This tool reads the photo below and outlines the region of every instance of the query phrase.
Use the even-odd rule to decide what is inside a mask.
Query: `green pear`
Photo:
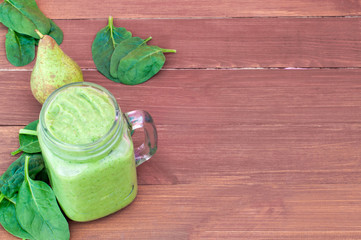
[[[40,40],[38,46],[37,57],[36,62],[31,75],[31,89],[34,96],[42,105],[48,96],[55,90],[60,87],[69,83],[76,82],[83,82],[83,75],[81,70],[77,63],[64,53],[56,42],[53,38],[47,35],[42,35],[37,29],[36,31],[40,37]]]

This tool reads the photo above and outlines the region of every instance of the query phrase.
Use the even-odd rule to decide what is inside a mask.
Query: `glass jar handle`
[[[136,166],[138,166],[144,162],[150,159],[155,153],[157,149],[157,131],[155,125],[151,116],[148,112],[141,110],[136,110],[124,114],[128,123],[128,125],[131,130],[135,130],[139,128],[143,128],[145,136],[144,143],[135,150],[135,156]]]

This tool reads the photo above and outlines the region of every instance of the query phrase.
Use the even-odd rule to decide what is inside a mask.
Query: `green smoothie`
[[[45,122],[52,135],[59,140],[69,144],[86,144],[94,142],[102,137],[110,130],[115,118],[115,110],[110,98],[104,93],[92,87],[70,87],[72,88],[67,88],[57,94],[55,99],[48,107],[45,116]]]
[[[133,146],[129,133],[126,121],[122,118],[116,118],[115,106],[107,94],[93,87],[75,85],[64,89],[55,95],[45,108],[43,118],[46,128],[50,133],[52,141],[40,131],[39,138],[42,152],[54,192],[63,210],[70,219],[77,221],[88,221],[103,217],[119,210],[133,201],[137,193],[137,182]],[[66,144],[66,147],[57,146],[56,141]]]

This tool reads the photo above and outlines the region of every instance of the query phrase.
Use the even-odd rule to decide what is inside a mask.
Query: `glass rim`
[[[70,148],[77,149],[90,149],[97,146],[97,145],[105,140],[114,130],[117,126],[117,123],[122,120],[122,115],[121,110],[114,96],[105,88],[97,84],[89,82],[73,82],[75,83],[70,83],[63,86],[53,91],[48,97],[41,108],[39,120],[40,126],[45,134],[45,137],[53,143],[61,146],[68,149]],[[46,125],[45,118],[45,114],[48,108],[52,102],[59,93],[65,89],[71,87],[75,86],[85,86],[92,87],[105,93],[110,98],[113,105],[114,106],[115,116],[113,123],[111,127],[106,134],[105,134],[97,140],[93,142],[82,144],[72,144],[64,142],[55,137],[48,129]]]

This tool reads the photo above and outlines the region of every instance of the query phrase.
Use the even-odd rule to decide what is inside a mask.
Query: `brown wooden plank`
[[[176,1],[144,0],[129,1],[123,0],[111,0],[100,3],[98,1],[90,0],[85,3],[82,1],[72,1],[68,0],[62,1],[52,1],[38,0],[37,3],[46,15],[54,19],[67,19],[102,18],[106,18],[110,15],[119,18],[176,18],[199,17],[253,17],[286,16],[348,16],[361,15],[361,1],[320,0],[295,0],[291,1],[273,0],[261,1],[263,0],[217,0],[209,1],[201,0],[197,1],[187,0]]]
[[[361,57],[361,18],[252,18],[250,19],[161,19],[115,20],[116,25],[126,27],[136,36],[144,38],[152,36],[151,44],[158,45],[164,48],[172,48],[177,50],[177,54],[167,54],[167,61],[164,68],[197,68],[274,67],[361,67]],[[55,22],[64,30],[65,39],[62,45],[63,50],[79,63],[82,68],[95,68],[91,53],[91,44],[97,32],[106,25],[107,21],[103,20],[59,20]],[[0,69],[31,69],[33,64],[20,68],[13,67],[6,59],[4,45],[6,31],[5,27],[0,26]]]
[[[361,140],[361,124],[331,124],[281,125],[259,125],[219,126],[210,125],[200,126],[186,125],[182,126],[176,125],[158,126],[159,140],[159,146],[156,155],[147,163],[138,168],[140,184],[159,184],[164,185],[194,183],[222,184],[226,185],[239,183],[246,184],[260,184],[264,183],[283,184],[361,184],[361,164],[358,160],[361,155],[359,144]],[[17,138],[20,127],[0,127],[0,138],[4,139],[0,153],[0,172],[2,174],[16,157],[11,157],[10,152],[18,148]]]
[[[277,231],[303,231],[312,236],[312,231],[316,232],[316,236],[328,230],[343,231],[343,236],[351,236],[346,231],[356,231],[360,237],[360,212],[359,201],[360,193],[355,192],[360,186],[309,185],[299,186],[274,186],[264,185],[248,186],[237,184],[239,185],[225,186],[186,185],[178,186],[145,186],[141,188],[139,197],[136,203],[118,215],[114,215],[106,219],[90,223],[72,225],[73,237],[83,239],[88,237],[110,239],[115,236],[120,237],[124,234],[124,238],[147,239],[198,239],[207,231],[214,231],[223,232],[223,237],[232,232],[245,231],[238,235],[238,239],[259,231],[268,231],[270,236],[278,235]],[[96,233],[97,229],[105,229],[109,237]],[[137,213],[141,213],[133,221],[132,216]],[[134,225],[135,221],[142,219],[141,224]],[[85,230],[78,232],[79,227]],[[92,232],[85,232],[88,228]],[[110,221],[114,224],[109,226]],[[207,235],[211,237],[215,235]]]
[[[155,185],[140,186],[139,194],[134,203],[124,210],[105,218],[95,221],[84,223],[70,222],[71,239],[185,239],[216,239],[217,237],[229,239],[294,239],[323,239],[359,239],[361,235],[361,210],[360,206],[361,192],[361,185],[330,185],[326,184],[294,185],[246,185],[241,183],[234,185],[209,185],[205,184],[173,185],[153,186]],[[14,239],[2,230],[0,230],[0,239]]]
[[[310,183],[361,183],[359,159],[361,155],[359,145],[361,133],[360,114],[360,70],[314,70],[302,71],[298,70],[230,71],[216,71],[194,70],[172,71],[163,71],[154,79],[142,85],[130,87],[114,83],[101,77],[95,71],[85,71],[86,80],[101,84],[113,92],[125,112],[135,109],[146,109],[153,115],[159,130],[159,151],[153,160],[139,168],[140,182],[144,184],[165,184],[190,183],[206,181],[212,183],[237,183],[290,182],[295,184]],[[0,97],[1,125],[24,125],[38,117],[40,106],[32,97],[29,89],[28,78],[21,72],[1,72],[4,82],[0,87],[1,93]],[[20,127],[2,127],[1,138],[5,140],[1,152],[1,171],[5,170],[12,160],[8,154],[17,148],[17,132]],[[203,160],[195,163],[198,158]]]
[[[201,70],[163,71],[154,79],[142,85],[130,87],[117,84],[103,78],[96,71],[85,71],[86,79],[103,85],[114,93],[125,111],[137,108],[144,108],[152,113],[158,125],[159,135],[159,150],[153,159],[139,167],[140,192],[136,202],[123,211],[101,220],[88,223],[70,223],[72,239],[212,239],[216,238],[243,239],[359,239],[361,235],[360,214],[361,185],[360,162],[361,151],[359,145],[361,139],[359,79],[360,70],[318,70],[227,70],[211,71]],[[29,72],[8,72],[2,71],[0,77],[3,83],[0,87],[0,117],[3,124],[24,124],[35,119],[40,107],[31,96],[28,84]],[[4,171],[14,158],[9,157],[9,152],[17,147],[17,132],[20,126],[1,126],[0,137],[4,141],[0,150],[0,173]],[[0,239],[14,239],[4,231],[0,231]]]
[[[283,239],[302,240],[306,239],[321,240],[319,239],[336,240],[345,239],[352,240],[356,240],[360,239],[361,232],[357,231],[331,231],[333,230],[325,231],[271,231],[237,231],[239,230],[231,231],[224,231],[204,230],[204,232],[198,233],[197,232],[196,237],[192,236],[191,239],[219,239],[223,238],[228,240],[238,240],[241,238],[247,239],[264,240],[278,240]]]
[[[97,83],[112,91],[124,112],[136,109],[143,109],[149,111],[159,125],[183,125],[205,124],[214,125],[289,124],[309,124],[358,123],[361,118],[361,112],[359,108],[361,101],[359,90],[361,86],[360,77],[360,70],[324,69],[326,70],[224,70],[220,71],[206,70],[186,70],[178,71],[168,70],[162,71],[151,80],[143,84],[135,86],[128,86],[112,82],[95,71],[84,71],[85,81]],[[25,125],[38,117],[41,107],[31,95],[29,80],[31,72],[20,72],[2,71],[0,75],[1,82],[0,89],[0,125]]]

